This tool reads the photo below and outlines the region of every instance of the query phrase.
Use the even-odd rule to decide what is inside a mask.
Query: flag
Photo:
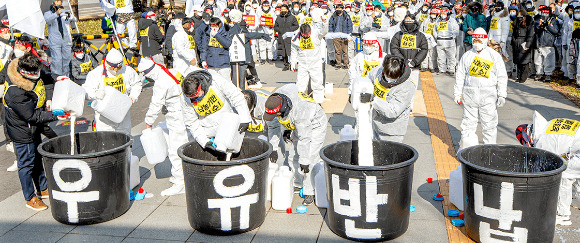
[[[0,0],[0,10],[4,6],[7,10],[9,22],[9,26],[22,32],[35,37],[45,39],[44,32],[46,23],[38,0],[20,0],[16,1],[8,0]]]

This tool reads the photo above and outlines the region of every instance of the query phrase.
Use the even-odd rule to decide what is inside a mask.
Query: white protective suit
[[[386,56],[386,53],[381,53],[379,44],[377,38],[375,34],[371,32],[372,33],[365,33],[362,39],[363,43],[366,41],[377,41],[372,48],[366,48],[363,44],[363,51],[355,55],[351,63],[348,71],[349,79],[349,94],[353,93],[352,92],[352,85],[358,78],[362,77],[366,77],[372,69],[376,67],[381,65],[383,61],[383,57]]]
[[[270,60],[274,60],[277,58],[274,54],[274,48],[278,49],[274,44],[275,39],[274,34],[274,28],[272,27],[262,26],[260,20],[261,17],[272,17],[272,23],[275,23],[276,15],[274,10],[272,7],[265,13],[261,8],[257,11],[256,16],[256,27],[257,25],[256,31],[260,33],[264,33],[270,36],[272,40],[268,41],[263,39],[258,39],[258,54],[259,60],[263,61]]]
[[[454,75],[456,64],[456,38],[459,32],[459,27],[455,18],[448,16],[446,20],[439,18],[436,25],[437,27],[437,37],[436,35],[437,43],[436,49],[437,51],[437,64],[439,72],[443,73],[448,72]],[[450,14],[449,10],[447,13]]]
[[[70,23],[78,21],[73,14],[68,15],[66,9],[61,9],[62,12],[59,16],[56,12],[48,11],[44,13],[44,18],[47,24],[49,32],[48,38],[50,51],[52,59],[51,64],[51,72],[63,76],[69,76],[69,65],[71,61],[71,57],[72,39],[70,31]],[[61,24],[59,28],[59,20]]]
[[[493,12],[493,16],[491,19],[489,29],[489,39],[492,39],[499,43],[504,53],[506,53],[506,44],[511,45],[512,44],[507,42],[510,31],[511,20],[510,19],[508,10],[504,9],[503,11],[499,12]]]
[[[300,172],[299,165],[309,165],[310,171],[312,171],[314,165],[320,161],[320,157],[319,152],[323,145],[325,139],[327,126],[327,118],[323,109],[310,98],[299,94],[299,90],[295,84],[287,84],[274,91],[274,93],[280,93],[285,95],[291,100],[292,106],[288,116],[277,119],[281,126],[277,127],[268,127],[269,142],[273,145],[273,151],[278,149],[278,145],[282,134],[282,130],[293,129],[291,138],[294,149],[294,156],[290,165],[293,169],[295,174],[294,186],[303,188],[303,195],[314,195],[314,190],[311,173],[304,174]]]
[[[142,82],[135,70],[129,66],[125,65],[120,69],[117,76],[112,73],[109,66],[105,62],[109,60],[114,63],[118,63],[122,62],[123,58],[120,52],[116,49],[112,49],[107,55],[104,64],[98,66],[87,74],[86,82],[82,86],[85,90],[89,100],[94,100],[98,99],[98,93],[103,92],[103,87],[108,85],[120,89],[124,89],[124,93],[130,97],[135,104],[142,90]],[[97,131],[117,131],[131,135],[131,117],[129,110],[121,123],[115,123],[104,117],[101,117],[99,113],[95,111],[95,126]],[[120,83],[112,86],[111,83]]]
[[[570,18],[563,23],[562,37],[563,43],[561,44],[565,45],[565,49],[563,46],[564,52],[565,50],[564,56],[563,63],[565,62],[566,63],[568,78],[571,79],[575,79],[576,73],[576,66],[578,65],[572,65],[573,61],[571,60],[570,55],[567,54],[570,43],[572,39],[572,33],[575,29],[575,24],[577,29],[580,25],[580,19],[577,19],[573,16],[574,17]]]
[[[224,78],[216,72],[212,70],[206,70],[211,74],[212,80],[203,99],[194,106],[189,98],[182,94],[180,98],[183,111],[185,124],[187,128],[199,144],[204,147],[209,140],[215,136],[220,124],[222,121],[222,116],[227,113],[236,113],[239,117],[240,123],[249,123],[251,120],[246,100],[241,92],[231,81]],[[206,104],[213,108],[211,109],[206,109],[202,107]],[[212,96],[218,97],[214,102]],[[239,130],[236,126],[236,132]]]
[[[420,31],[424,33],[427,38],[429,38],[428,35],[432,36],[434,40],[437,39],[437,28],[438,24],[437,17],[435,19],[429,16],[422,22],[420,27]],[[421,64],[421,68],[427,69],[434,71],[436,67],[436,48],[434,44],[431,44],[431,41],[429,41],[429,46],[428,53],[426,57]]]
[[[381,14],[381,16],[372,18],[373,17],[366,16],[362,18],[361,27],[360,25],[361,31],[362,33],[373,32],[387,32],[391,26],[390,25],[390,20],[386,14]],[[388,41],[391,39],[382,38],[379,34],[377,37],[380,44],[383,49],[382,51],[388,53]],[[373,23],[377,24],[381,27],[379,28],[372,27]]]
[[[188,34],[183,28],[181,20],[175,20],[174,26],[177,32],[172,36],[173,60],[173,69],[179,72],[184,73],[191,65],[190,61],[196,59],[196,44],[193,36]]]
[[[367,77],[374,83],[374,97],[372,103],[372,119],[374,135],[374,139],[379,140],[402,142],[406,133],[413,100],[415,93],[416,87],[411,78],[411,68],[407,67],[404,71],[403,75],[393,83],[387,85],[381,84],[383,73],[383,67],[382,65],[372,69]]]
[[[138,69],[142,72],[155,65],[145,77],[154,80],[153,92],[148,110],[145,117],[145,123],[149,125],[154,124],[163,106],[166,106],[168,112],[165,115],[169,136],[168,146],[169,150],[169,159],[171,163],[171,173],[173,177],[173,184],[184,185],[184,177],[182,167],[182,161],[177,154],[177,151],[180,146],[188,142],[188,138],[183,117],[182,107],[180,102],[182,90],[179,82],[183,80],[185,74],[180,73],[175,70],[168,70],[163,66],[156,65],[150,59],[142,59]],[[172,77],[167,72],[171,73]]]
[[[120,14],[132,14],[134,13],[133,9],[132,0],[99,0],[101,6],[108,15],[111,16],[115,13]],[[134,18],[130,18],[130,20],[126,23],[121,23],[117,20],[116,31],[119,35],[125,32],[125,28],[127,28],[129,37],[128,44],[126,38],[122,41],[131,48],[136,48],[137,40],[137,31]]]
[[[495,144],[497,139],[497,126],[498,122],[497,107],[497,103],[499,99],[504,99],[507,95],[507,83],[508,79],[503,59],[498,52],[487,46],[487,39],[484,39],[485,48],[479,53],[473,49],[466,52],[461,59],[457,68],[456,80],[454,88],[454,95],[457,100],[462,98],[464,109],[461,127],[462,131],[461,140],[461,149],[478,144],[478,136],[475,134],[478,121],[481,121],[484,144]],[[475,34],[480,31],[485,33],[484,29],[477,28]]]
[[[309,38],[302,38],[299,32],[292,38],[290,62],[292,67],[297,69],[297,78],[296,87],[302,92],[307,92],[309,80],[311,83],[311,87],[313,91],[313,98],[320,104],[324,99],[324,94],[322,62],[323,55],[326,56],[326,52],[324,52],[322,46],[324,41],[324,37],[328,31],[327,26],[323,26],[321,29],[314,27],[311,28],[311,33]],[[319,25],[320,23],[314,24]]]
[[[573,194],[573,184],[580,181],[580,134],[577,130],[580,122],[574,120],[561,118],[554,119],[550,121],[546,121],[539,113],[535,112],[534,117],[532,140],[535,142],[534,147],[546,150],[552,152],[565,158],[567,165],[566,170],[562,173],[562,177],[559,192],[558,200],[557,215],[567,217],[571,216],[570,206],[572,202]]]

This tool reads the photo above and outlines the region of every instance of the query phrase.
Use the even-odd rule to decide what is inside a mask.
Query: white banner
[[[45,38],[44,33],[46,23],[38,0],[30,0],[8,1],[3,0],[7,9],[10,27],[18,30],[22,32],[38,38]],[[0,7],[2,4],[0,1]]]

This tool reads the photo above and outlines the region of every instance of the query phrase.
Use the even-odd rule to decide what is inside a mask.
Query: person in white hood
[[[455,76],[456,58],[456,41],[455,39],[459,32],[459,27],[456,20],[450,16],[449,17],[450,12],[448,8],[443,7],[440,14],[437,24],[437,37],[436,35],[437,43],[436,49],[437,51],[437,66],[440,73],[448,72],[450,76]]]
[[[197,70],[188,74],[182,83],[183,94],[180,98],[186,127],[190,132],[198,143],[207,150],[219,150],[220,148],[213,141],[218,129],[231,129],[233,128],[220,126],[223,122],[224,116],[228,113],[238,114],[240,126],[234,129],[241,134],[248,130],[251,119],[249,110],[243,94],[231,81],[226,79],[213,70]]]
[[[507,81],[508,79],[504,61],[498,52],[487,46],[488,38],[486,31],[482,28],[477,28],[473,33],[473,48],[465,53],[458,64],[455,84],[454,89],[455,102],[460,105],[463,104],[464,108],[461,126],[462,131],[461,138],[461,148],[477,145],[479,141],[476,132],[478,121],[481,122],[484,144],[495,144],[497,139],[497,128],[498,120],[497,107],[501,107],[506,103],[507,89]]]
[[[161,196],[168,196],[185,193],[183,169],[182,171],[182,162],[177,153],[178,148],[182,145],[188,142],[187,132],[186,131],[180,99],[182,91],[180,84],[184,78],[183,74],[173,70],[169,70],[161,64],[157,64],[152,60],[148,58],[142,58],[138,66],[138,70],[147,78],[154,80],[153,94],[145,118],[146,129],[151,129],[163,106],[166,106],[168,112],[165,115],[169,136],[168,144],[169,152],[169,159],[171,163],[171,172],[172,176],[169,181],[173,183],[173,186],[161,192]]]
[[[105,98],[105,92],[103,88],[106,86],[110,86],[129,96],[134,104],[137,100],[142,90],[142,82],[135,70],[123,63],[123,55],[116,49],[111,49],[103,61],[103,63],[88,73],[85,83],[82,86],[86,92],[89,100],[101,100]],[[131,127],[130,112],[129,110],[121,123],[116,123],[102,116],[95,110],[95,127],[97,131],[116,131],[131,134]]]
[[[494,40],[499,43],[505,55],[507,55],[506,46],[508,36],[510,32],[510,28],[511,22],[509,16],[509,11],[504,8],[503,2],[499,1],[495,3],[494,7],[490,21],[489,32],[489,36],[490,40]]]
[[[193,33],[193,21],[189,18],[183,18],[181,19],[177,19],[174,25],[177,32],[173,36],[172,40],[173,54],[173,68],[179,72],[183,72],[191,66],[197,66],[198,62],[196,56],[196,49],[198,45],[195,40],[194,36],[190,35],[184,29],[188,29],[190,33]]]
[[[49,33],[48,37],[51,56],[52,57],[51,66],[51,72],[58,75],[69,76],[69,65],[71,61],[72,40],[69,26],[71,22],[76,22],[77,20],[74,15],[62,7],[62,0],[55,0],[52,6],[50,6],[50,10],[44,13],[44,17],[48,27]]]
[[[524,124],[517,127],[516,131],[516,137],[522,145],[534,147],[549,151],[564,158],[567,167],[565,171],[563,172],[559,189],[556,224],[566,226],[572,224],[570,217],[571,214],[570,207],[573,200],[573,184],[580,182],[580,132],[577,131],[580,126],[580,121],[562,118],[558,118],[548,121],[538,113],[534,111],[533,124]]]
[[[363,35],[362,42],[363,50],[354,57],[352,62],[349,68],[349,93],[353,92],[352,91],[352,85],[358,78],[362,77],[366,77],[369,72],[374,68],[382,64],[383,58],[386,54],[381,51],[382,49],[376,36],[374,32],[370,32]]]

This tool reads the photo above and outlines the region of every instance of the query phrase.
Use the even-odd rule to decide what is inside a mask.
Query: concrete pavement
[[[155,197],[132,203],[128,212],[116,219],[100,224],[84,226],[71,226],[58,223],[53,219],[49,210],[37,213],[25,207],[16,172],[7,173],[5,169],[13,159],[13,155],[7,152],[2,141],[0,149],[0,180],[3,186],[0,192],[0,242],[19,241],[42,239],[47,242],[109,241],[114,242],[205,242],[212,241],[253,242],[329,242],[344,241],[329,230],[327,224],[326,210],[310,206],[307,214],[289,214],[285,212],[269,209],[264,223],[260,228],[241,235],[222,237],[209,236],[195,231],[188,225],[185,195],[161,197],[160,192],[171,185],[168,181],[170,164],[168,160],[155,166],[148,164],[139,141],[139,135],[145,126],[143,120],[151,95],[151,89],[144,89],[138,102],[132,108],[132,133],[134,137],[133,154],[140,158],[141,186]],[[404,142],[416,148],[419,154],[419,158],[414,167],[414,171],[411,203],[417,210],[411,214],[409,230],[394,241],[399,242],[423,242],[427,238],[431,242],[449,242],[444,220],[442,203],[431,200],[432,195],[440,191],[438,182],[426,183],[427,178],[437,178],[437,174],[431,138],[431,133],[427,117],[415,116],[410,118],[407,136]],[[498,143],[516,144],[513,131],[517,125],[530,122],[533,110],[537,110],[547,118],[564,117],[580,120],[580,109],[544,84],[533,82],[523,84],[509,83],[507,105],[499,109],[499,120]],[[458,144],[460,135],[459,126],[462,114],[462,108],[453,102],[452,90],[454,79],[445,75],[434,74],[433,78],[436,85],[454,145]],[[282,73],[280,62],[275,69],[272,65],[259,66],[258,71],[265,87],[275,87],[294,82],[296,74],[288,71]],[[328,114],[329,121],[325,145],[339,140],[339,131],[346,124],[354,124],[354,112],[348,104],[342,114]],[[580,242],[580,212],[572,209],[574,225],[567,227],[557,227],[555,242]],[[335,88],[347,88],[348,77],[345,71],[327,67],[327,81],[334,83]],[[57,124],[51,124],[60,135],[68,132],[68,127],[62,127]],[[86,109],[85,118],[92,121],[92,109]],[[294,208],[300,204],[300,200],[297,196],[294,201]],[[77,130],[86,130],[89,126],[77,126]],[[157,121],[163,121],[162,115]]]

